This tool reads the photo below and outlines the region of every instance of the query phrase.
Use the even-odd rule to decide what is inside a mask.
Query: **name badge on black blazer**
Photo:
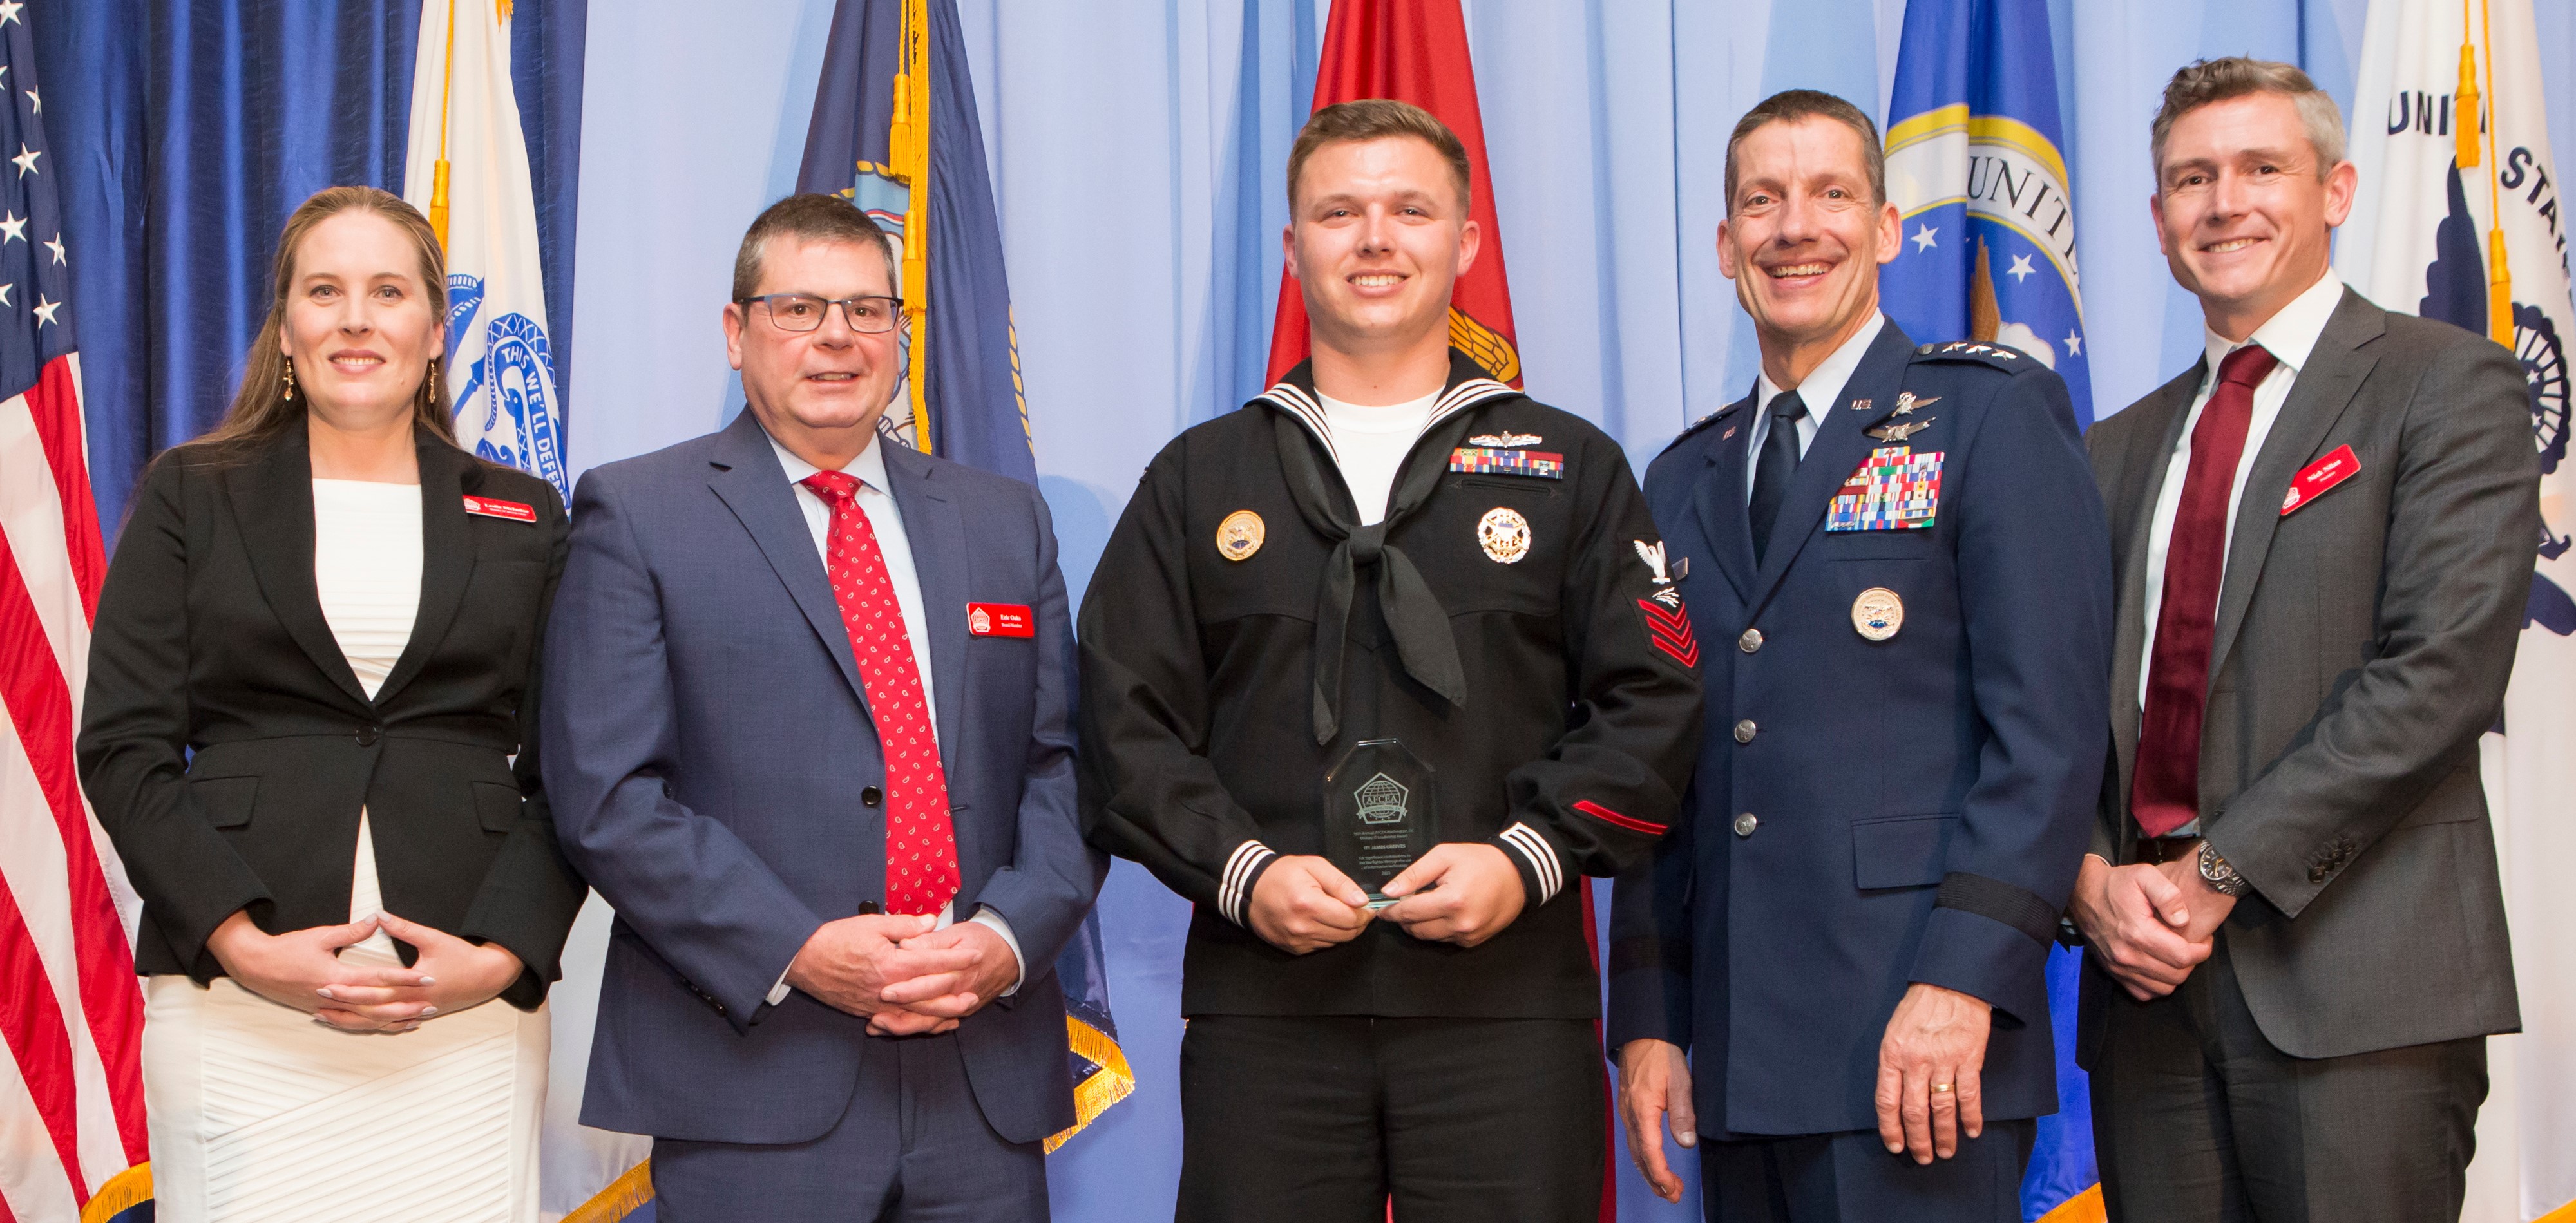
[[[463,507],[468,514],[492,517],[533,524],[538,520],[533,506],[527,504],[482,497],[468,494],[463,496]]]

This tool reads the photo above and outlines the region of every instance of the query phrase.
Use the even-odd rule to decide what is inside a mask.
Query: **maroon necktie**
[[[925,916],[938,913],[958,891],[961,880],[942,761],[932,730],[916,660],[876,534],[856,498],[859,480],[844,473],[825,471],[801,481],[831,507],[827,569],[879,735],[886,776],[886,912]]]
[[[2275,357],[2256,343],[2230,353],[2220,364],[2218,382],[2191,435],[2188,467],[2168,547],[2132,790],[2132,815],[2149,838],[2166,836],[2198,817],[2198,771],[2217,604],[2222,586],[2234,478],[2248,435],[2254,389],[2278,363]]]

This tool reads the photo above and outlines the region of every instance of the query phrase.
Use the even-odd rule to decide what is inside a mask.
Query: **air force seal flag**
[[[1969,339],[2008,346],[2048,365],[2066,381],[2080,426],[2093,421],[2076,257],[2075,225],[2061,138],[2047,0],[1918,0],[1907,7],[1887,133],[1887,191],[1903,217],[1900,255],[1881,273],[1885,309],[1911,337],[1934,342]]]

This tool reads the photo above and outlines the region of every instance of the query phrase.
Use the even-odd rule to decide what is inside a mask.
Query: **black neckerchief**
[[[1482,368],[1453,349],[1451,379],[1436,404],[1431,421],[1409,451],[1381,521],[1362,527],[1350,498],[1339,494],[1339,479],[1328,476],[1316,446],[1334,447],[1328,426],[1313,396],[1310,368],[1303,363],[1256,401],[1274,407],[1274,433],[1291,497],[1307,525],[1336,544],[1326,563],[1316,613],[1312,720],[1318,744],[1329,743],[1338,731],[1337,704],[1358,567],[1372,563],[1378,567],[1377,598],[1406,674],[1453,705],[1464,707],[1463,671],[1446,611],[1405,553],[1385,541],[1390,530],[1430,499],[1447,467],[1444,457],[1473,423],[1469,408],[1518,392],[1485,376]]]

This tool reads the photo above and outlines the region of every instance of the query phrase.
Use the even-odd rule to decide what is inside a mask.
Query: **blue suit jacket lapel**
[[[1720,411],[1720,419],[1705,427],[1721,430],[1719,438],[1707,450],[1709,469],[1695,484],[1693,502],[1714,558],[1740,599],[1749,599],[1756,575],[1747,510],[1746,468],[1754,397],[1750,396]]]
[[[892,496],[901,512],[915,567],[928,635],[933,676],[934,718],[944,760],[956,761],[968,656],[966,613],[971,563],[961,511],[943,486],[930,456],[880,440]]]
[[[1825,416],[1790,484],[1750,601],[1757,607],[1775,589],[1805,544],[1820,529],[1835,492],[1877,443],[1863,432],[1892,408],[1911,360],[1912,342],[1892,320],[1887,321],[1844,387],[1840,399]]]
[[[735,514],[834,658],[843,679],[865,708],[866,690],[857,673],[846,626],[812,533],[768,438],[747,408],[720,436],[713,464],[721,469],[709,479],[709,487]]]

